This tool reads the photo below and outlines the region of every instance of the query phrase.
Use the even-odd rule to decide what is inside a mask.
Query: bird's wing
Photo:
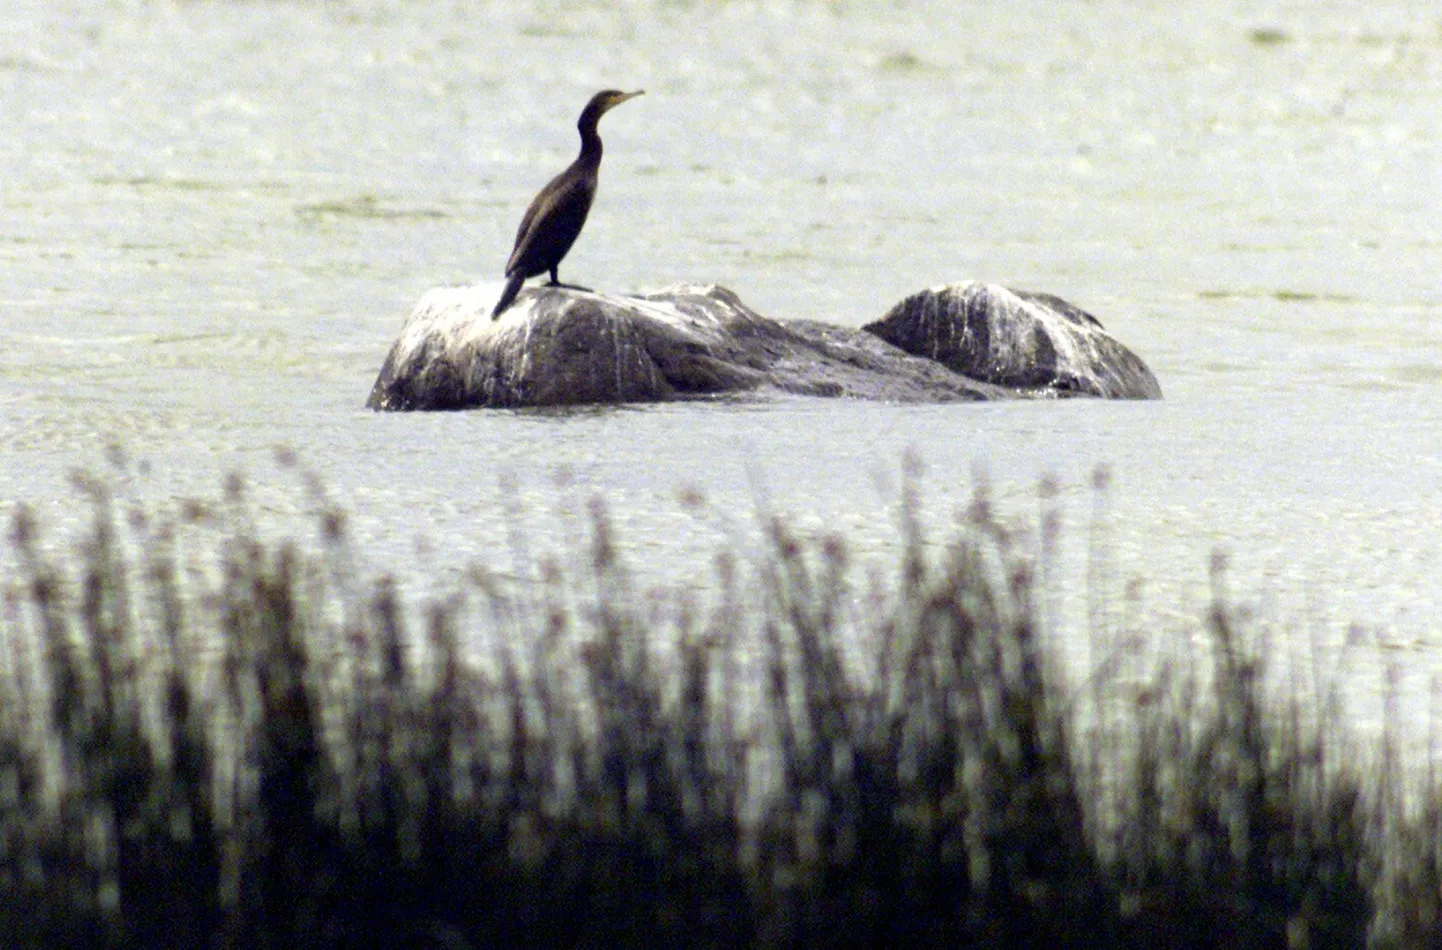
[[[517,232],[515,245],[506,266],[505,274],[510,275],[524,256],[527,248],[549,227],[553,227],[578,212],[583,219],[589,209],[592,193],[583,177],[573,174],[569,169],[552,179],[533,200],[523,217]],[[579,206],[568,214],[562,209],[571,204]]]

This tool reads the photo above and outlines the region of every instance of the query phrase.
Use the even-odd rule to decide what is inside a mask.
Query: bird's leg
[[[588,292],[594,292],[592,289],[584,286],[560,282],[558,276],[558,265],[550,268],[550,280],[549,285]]]

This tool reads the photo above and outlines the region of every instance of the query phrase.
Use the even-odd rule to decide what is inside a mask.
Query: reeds
[[[902,561],[895,584],[871,599],[857,599],[842,539],[807,540],[763,514],[766,552],[750,565],[720,554],[712,606],[643,597],[630,578],[602,505],[591,508],[583,572],[537,564],[538,585],[522,589],[482,572],[453,596],[412,614],[388,582],[361,589],[340,513],[317,492],[317,544],[264,543],[250,524],[238,482],[219,506],[189,505],[171,517],[138,510],[87,478],[92,527],[64,569],[50,558],[24,508],[13,523],[0,640],[0,934],[6,947],[1098,946],[1346,947],[1437,942],[1439,791],[1416,827],[1376,817],[1386,789],[1369,787],[1336,755],[1338,723],[1269,695],[1222,599],[1212,609],[1210,670],[1162,666],[1140,687],[1123,748],[1087,746],[1074,700],[1044,645],[1031,558],[982,500],[939,546],[923,535],[916,499],[904,499]]]

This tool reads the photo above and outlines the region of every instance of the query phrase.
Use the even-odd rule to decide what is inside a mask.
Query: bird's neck
[[[589,124],[583,124],[579,127],[581,138],[581,149],[578,160],[593,165],[599,164],[603,151],[602,141],[593,122]]]

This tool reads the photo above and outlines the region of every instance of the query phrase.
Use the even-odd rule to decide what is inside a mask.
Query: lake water
[[[568,548],[585,498],[606,498],[634,565],[660,582],[702,579],[717,543],[751,533],[758,503],[790,515],[806,530],[839,530],[882,565],[893,549],[901,454],[920,456],[922,495],[938,536],[983,477],[1005,510],[1034,518],[1042,478],[1057,478],[1067,527],[1059,560],[1059,635],[1085,627],[1089,608],[1142,579],[1126,622],[1162,637],[1196,637],[1214,550],[1228,553],[1232,590],[1273,629],[1352,667],[1365,695],[1385,662],[1402,668],[1421,702],[1442,661],[1442,16],[1427,5],[1217,2],[789,2],[182,2],[9,0],[0,22],[0,500],[33,502],[54,534],[78,523],[70,470],[99,467],[111,442],[147,464],[130,489],[142,498],[215,497],[226,472],[245,471],[260,509],[281,529],[306,522],[307,496],[272,460],[272,446],[290,445],[346,509],[369,569],[451,577],[473,560],[506,569],[516,519],[539,547]],[[575,116],[602,87],[647,90],[602,123],[607,149],[597,206],[561,277],[618,292],[687,281],[722,283],[767,315],[862,324],[918,288],[972,277],[1057,294],[1092,312],[1153,367],[1167,396],[1160,404],[1074,402],[920,407],[797,399],[547,413],[371,414],[361,406],[410,305],[429,287],[499,277],[525,203],[576,152]],[[707,497],[699,514],[676,500],[686,487]],[[1104,500],[1090,486],[1099,464],[1112,472]],[[1093,538],[1108,551],[1100,570],[1086,561]]]

